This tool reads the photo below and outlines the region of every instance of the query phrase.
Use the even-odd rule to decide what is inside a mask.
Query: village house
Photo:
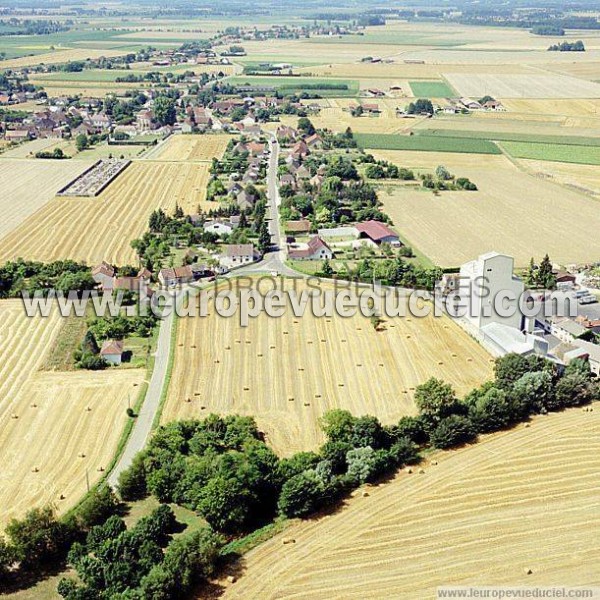
[[[312,236],[307,244],[290,244],[288,247],[288,258],[294,260],[321,260],[330,259],[333,257],[333,253],[329,246],[318,236]]]
[[[253,209],[255,203],[255,199],[254,195],[250,194],[244,189],[237,194],[236,198],[236,202],[240,210],[249,210]]]
[[[234,228],[233,224],[227,221],[223,220],[208,220],[203,224],[203,228],[205,232],[211,233],[219,235],[229,235],[233,232]]]
[[[295,190],[297,189],[296,178],[290,173],[285,173],[280,176],[279,182],[280,181],[280,186],[289,186],[293,189]]]
[[[108,363],[117,366],[122,363],[122,359],[124,346],[123,341],[119,340],[106,340],[103,344],[100,350],[100,356]]]
[[[104,113],[101,112],[91,116],[90,121],[93,127],[102,130],[109,129],[112,124],[111,118]]]
[[[231,268],[251,263],[257,258],[253,244],[232,244],[226,246],[225,253],[221,258],[220,263],[227,268]]]
[[[481,110],[482,107],[480,103],[476,101],[464,97],[459,99],[460,104],[469,110]]]
[[[362,109],[364,113],[371,114],[379,114],[381,111],[378,104],[374,103],[365,103],[363,104],[362,105]]]
[[[4,137],[7,141],[15,142],[19,142],[31,139],[34,137],[32,132],[28,129],[16,129],[12,130],[6,130]]]
[[[91,275],[95,282],[103,288],[108,285],[112,289],[113,278],[115,274],[115,270],[113,266],[108,263],[104,261],[93,268],[91,272]]]
[[[323,140],[319,134],[316,133],[310,136],[309,136],[304,140],[309,149],[313,150],[316,149],[321,149],[323,146]]]
[[[158,280],[161,285],[165,287],[173,287],[193,281],[194,277],[192,268],[188,265],[180,267],[176,267],[164,268],[159,271]]]
[[[156,127],[154,119],[154,113],[150,110],[146,109],[138,112],[136,116],[136,122],[137,126],[140,131],[146,131],[154,129]]]

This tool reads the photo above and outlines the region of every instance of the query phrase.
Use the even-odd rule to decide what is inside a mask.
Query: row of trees
[[[90,270],[87,265],[70,260],[61,260],[47,263],[19,260],[7,262],[0,267],[0,298],[16,298],[24,291],[31,293],[38,291],[47,291],[52,289],[62,292],[89,290],[96,288],[96,283],[91,276]]]
[[[136,457],[131,468],[120,476],[119,489],[124,498],[133,499],[152,493],[162,502],[177,502],[197,512],[215,529],[229,534],[252,530],[280,514],[290,517],[306,516],[338,500],[356,486],[372,481],[404,465],[419,461],[419,450],[429,447],[443,449],[475,441],[479,433],[487,433],[508,427],[533,415],[584,404],[600,398],[599,386],[591,376],[589,365],[582,361],[574,361],[561,373],[552,362],[536,356],[527,357],[511,354],[497,360],[495,368],[495,379],[459,399],[450,385],[433,378],[416,388],[415,401],[420,413],[417,417],[403,417],[396,425],[384,426],[373,416],[355,417],[343,410],[329,411],[320,422],[327,441],[317,452],[303,452],[281,460],[264,444],[253,418],[232,416],[223,418],[213,415],[202,421],[174,422],[159,429],[146,450]]]

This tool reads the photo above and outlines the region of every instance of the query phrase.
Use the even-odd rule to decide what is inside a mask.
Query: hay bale
[[[405,471],[407,474],[411,474],[413,473],[413,469],[409,467],[408,466],[405,470]]]
[[[227,582],[231,584],[235,583],[236,579],[237,578],[233,575],[229,575],[228,577],[227,575]]]
[[[527,566],[524,570],[524,571],[526,575],[530,575],[533,574],[533,570],[531,568],[527,568]]]
[[[282,541],[284,545],[293,544],[297,543],[295,542],[297,541],[293,538],[289,537],[284,537]]]
[[[525,428],[529,428],[530,427],[530,423],[525,423]]]
[[[431,465],[437,466],[438,465],[438,461],[436,460],[432,460],[431,463]]]
[[[362,497],[368,497],[370,496],[369,492],[365,490],[365,491],[362,492]]]
[[[425,470],[421,468],[422,469],[419,469],[418,473],[421,474],[425,474]]]

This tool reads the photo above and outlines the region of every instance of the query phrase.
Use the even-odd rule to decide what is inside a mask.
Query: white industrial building
[[[523,324],[523,316],[519,308],[519,301],[525,289],[523,282],[513,274],[514,261],[512,257],[495,252],[490,252],[480,256],[475,260],[462,265],[458,284],[458,294],[460,298],[460,304],[466,311],[465,318],[480,330],[487,325],[495,323],[513,328],[521,331]],[[502,312],[502,307],[510,309],[510,314],[506,315]]]

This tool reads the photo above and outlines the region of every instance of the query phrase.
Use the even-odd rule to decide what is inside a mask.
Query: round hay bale
[[[419,469],[418,473],[421,474],[425,474],[425,470],[421,468],[422,469]]]
[[[525,423],[525,428],[529,428],[530,427],[530,423]]]
[[[431,463],[431,465],[437,466],[438,465],[438,461],[436,460],[432,460]]]
[[[284,537],[282,541],[284,545],[293,544],[297,543],[295,542],[297,541],[293,538],[289,537]]]
[[[526,575],[530,575],[533,574],[533,570],[531,568],[527,568],[527,566],[524,570],[524,571]]]
[[[409,467],[408,466],[405,470],[405,471],[407,474],[411,474],[413,473],[413,469]]]
[[[231,584],[235,583],[236,579],[237,578],[233,575],[229,575],[228,577],[227,575],[227,582]]]
[[[365,490],[365,491],[362,492],[362,497],[368,497],[370,496],[369,492]]]

